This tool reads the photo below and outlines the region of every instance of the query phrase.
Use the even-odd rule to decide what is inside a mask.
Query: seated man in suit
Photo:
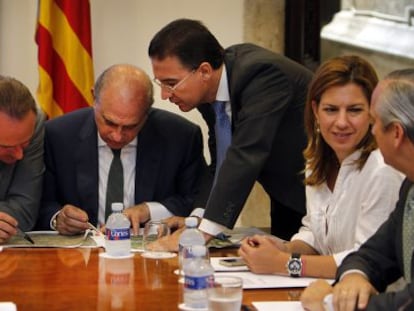
[[[130,65],[114,65],[103,72],[97,80],[94,87],[94,107],[81,109],[47,122],[45,134],[45,159],[46,169],[41,209],[37,229],[55,229],[62,234],[75,234],[88,229],[88,222],[100,226],[104,225],[110,210],[110,199],[107,200],[107,185],[110,180],[110,166],[116,152],[120,153],[123,175],[123,203],[126,208],[124,212],[131,220],[135,235],[141,224],[151,219],[160,219],[173,215],[187,216],[191,211],[194,198],[197,191],[197,180],[205,165],[201,132],[199,127],[177,115],[151,107],[153,102],[153,92],[152,83],[147,74],[140,69]]]
[[[414,69],[392,71],[376,88],[372,97],[371,112],[374,122],[372,131],[376,138],[380,149],[383,154],[385,162],[402,172],[407,176],[400,189],[399,200],[395,209],[385,223],[380,227],[376,233],[361,246],[359,250],[349,255],[338,268],[336,285],[332,288],[327,282],[320,280],[313,283],[306,289],[301,298],[303,307],[307,310],[325,310],[322,302],[326,295],[333,292],[332,300],[335,311],[372,310],[414,310],[414,285],[412,281],[414,276],[414,260],[413,256],[414,240]],[[403,276],[407,284],[402,290],[395,292],[377,293],[384,291],[387,286],[395,281]]]
[[[9,238],[17,233],[17,226],[24,231],[28,231],[32,229],[36,221],[40,201],[42,181],[44,171],[43,154],[44,120],[44,115],[38,108],[28,88],[16,79],[0,76],[0,204],[0,243],[6,242]]]

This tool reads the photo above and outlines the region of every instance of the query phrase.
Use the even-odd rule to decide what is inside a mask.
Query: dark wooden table
[[[177,257],[169,259],[156,260],[143,258],[138,252],[133,258],[120,260],[108,259],[98,256],[102,249],[85,249],[79,248],[69,249],[47,248],[15,248],[3,250],[0,254],[0,301],[11,301],[17,304],[17,311],[34,310],[139,310],[178,310],[178,305],[182,300],[182,285],[178,281],[178,277],[174,272],[178,265]],[[250,306],[252,301],[290,300],[298,300],[302,289],[263,289],[259,290],[243,290],[243,304]],[[212,251],[210,256],[234,256],[235,250],[229,250]]]

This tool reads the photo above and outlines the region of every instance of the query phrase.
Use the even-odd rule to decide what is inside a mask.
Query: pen
[[[21,229],[18,226],[17,228],[18,232],[22,235],[24,239],[28,241],[32,244],[36,244],[35,243],[31,237]]]
[[[91,229],[97,232],[99,235],[103,233],[99,230],[99,229],[89,222],[88,223],[88,224],[90,228]]]

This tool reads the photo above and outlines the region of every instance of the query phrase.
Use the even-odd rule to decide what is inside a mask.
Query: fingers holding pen
[[[88,216],[86,212],[79,208],[75,206],[71,205],[65,205],[56,217],[56,227],[57,231],[61,234],[68,235],[72,235],[77,234],[86,230],[89,229]]]

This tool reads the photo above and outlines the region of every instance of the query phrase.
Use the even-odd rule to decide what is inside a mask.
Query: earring
[[[316,132],[318,134],[320,134],[320,128],[318,123],[315,124]]]

